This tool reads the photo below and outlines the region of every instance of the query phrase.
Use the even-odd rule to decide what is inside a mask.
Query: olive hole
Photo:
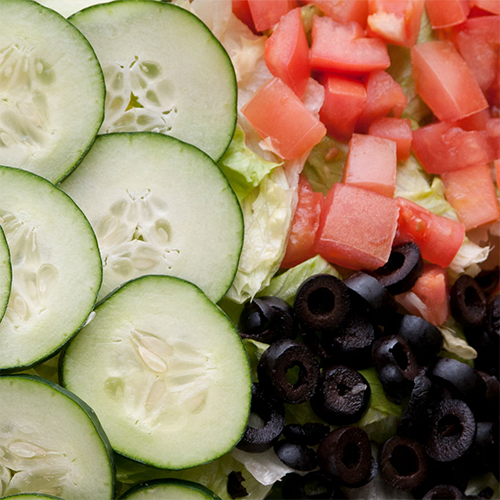
[[[405,261],[405,256],[401,253],[393,251],[390,256],[388,262],[382,267],[377,270],[377,274],[385,276],[389,275],[393,273],[399,269],[402,268]]]
[[[303,368],[299,363],[293,363],[287,370],[285,375],[288,383],[294,387],[300,385],[302,376]]]
[[[414,450],[411,447],[399,445],[394,448],[394,449],[390,457],[390,462],[392,466],[399,476],[410,476],[418,472],[419,468],[418,458]]]
[[[481,299],[475,287],[470,286],[465,289],[464,300],[465,304],[467,308],[473,311],[481,307],[482,303]]]
[[[337,385],[337,389],[339,396],[343,396],[347,393],[350,392],[351,388],[348,386],[342,383],[340,383]]]
[[[330,312],[334,309],[335,305],[335,297],[331,290],[324,288],[319,288],[310,293],[307,299],[308,308],[311,313],[315,315],[322,315],[326,314]]]
[[[408,361],[407,354],[404,348],[400,343],[396,343],[390,350],[396,363],[403,371],[407,369],[408,365]]]
[[[463,433],[463,427],[460,420],[457,416],[453,415],[446,415],[439,421],[437,430],[439,434],[446,437],[459,436]]]
[[[359,447],[356,443],[350,442],[345,446],[343,450],[342,461],[345,466],[350,469],[355,467],[359,464],[360,460],[360,451]]]
[[[256,429],[263,429],[266,425],[264,419],[260,417],[257,413],[250,413],[248,422],[248,426],[253,428]]]

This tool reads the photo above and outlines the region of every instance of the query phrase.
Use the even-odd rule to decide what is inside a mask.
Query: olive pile
[[[354,488],[367,484],[379,472],[392,487],[411,491],[415,498],[466,498],[463,492],[471,474],[493,472],[498,480],[499,458],[499,360],[500,303],[498,295],[489,296],[498,286],[498,270],[480,274],[476,280],[464,275],[453,286],[450,296],[452,315],[464,327],[469,343],[478,350],[477,370],[457,360],[438,356],[442,346],[442,335],[436,327],[419,317],[399,313],[394,295],[409,291],[423,272],[422,258],[416,244],[407,243],[394,248],[387,264],[371,274],[359,272],[343,281],[329,275],[316,275],[306,280],[298,290],[293,307],[277,297],[260,297],[246,304],[240,319],[240,336],[271,344],[260,359],[257,371],[258,381],[253,388],[252,417],[238,448],[255,454],[272,448],[283,463],[303,474],[289,473],[282,482],[283,499],[329,499],[346,498],[340,487]],[[369,406],[371,391],[369,384],[358,370],[374,367],[387,397],[405,408],[396,433],[381,446],[376,461],[372,456],[372,446],[365,430],[355,426]],[[325,424],[315,423],[285,425],[285,404],[299,404],[307,401]],[[481,498],[489,498],[486,490]]]

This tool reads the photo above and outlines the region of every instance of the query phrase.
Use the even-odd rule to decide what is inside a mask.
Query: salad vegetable
[[[0,498],[85,500],[209,498],[220,500],[323,499],[499,498],[500,182],[500,10],[496,0],[99,0],[0,0],[0,478]]]

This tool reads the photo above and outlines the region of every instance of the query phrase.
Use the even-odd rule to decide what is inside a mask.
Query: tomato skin
[[[264,31],[272,27],[280,21],[281,17],[287,13],[290,8],[290,4],[289,0],[248,0],[250,10],[254,24],[256,30],[260,32]]]
[[[479,112],[469,116],[461,120],[457,121],[457,126],[466,131],[478,130],[476,131],[486,130],[486,126],[487,122],[490,118],[490,113],[488,108]]]
[[[285,159],[291,159],[299,157],[310,149],[320,141],[326,133],[326,128],[306,107],[293,91],[278,78],[274,78],[259,89],[248,103],[243,107],[242,112],[263,139],[269,137],[273,147],[280,156]]]
[[[486,131],[464,131],[453,123],[443,122],[438,122],[413,131],[413,151],[424,168],[428,173],[437,174],[468,167],[473,165],[487,163],[493,159],[493,152],[489,142],[489,137]]]
[[[411,121],[407,119],[388,117],[380,117],[371,124],[368,131],[369,135],[389,139],[396,142],[397,152],[397,160],[404,160],[409,158],[410,154],[412,139]]]
[[[361,188],[340,183],[336,183],[328,192],[321,214],[320,224],[317,234],[314,247],[316,252],[329,261],[347,268],[357,270],[365,269],[374,270],[385,264],[389,257],[397,225],[398,209],[396,200]]]
[[[418,44],[411,48],[411,56],[416,87],[417,92],[441,121],[455,121],[487,108],[488,104],[471,70],[456,50],[450,41],[432,41]]]
[[[426,0],[425,4],[427,13],[431,22],[433,29],[444,28],[460,24],[465,22],[470,11],[471,6],[469,0]]]
[[[409,47],[413,46],[417,41],[420,29],[421,20],[424,9],[424,0],[369,0],[369,15],[368,19],[369,33],[372,35],[379,36],[388,42],[394,44]]]
[[[366,133],[371,123],[378,118],[385,116],[392,111],[394,117],[400,117],[407,105],[408,100],[401,87],[388,73],[382,70],[378,70],[370,73],[365,82],[367,98],[365,106],[356,124],[356,131]]]
[[[354,1],[348,0],[304,0],[308,3],[312,3],[325,13],[325,15],[337,22],[343,23],[356,22],[364,28],[366,25],[366,20],[368,13],[368,0],[358,0]]]
[[[251,13],[248,0],[232,0],[232,11],[237,18],[245,24],[255,33],[256,33],[255,27]]]
[[[436,215],[417,204],[406,199],[398,197],[396,200],[399,207],[399,213],[397,233],[395,240],[395,244],[411,241],[417,244],[424,259],[434,264],[444,267],[448,267],[463,243],[465,232],[463,224],[448,218]]]
[[[326,75],[320,80],[325,88],[325,99],[320,112],[320,119],[327,129],[329,134],[341,140],[349,140],[354,131],[356,123],[366,103],[366,91],[364,85],[358,81],[344,77],[333,75]]]
[[[494,185],[490,175],[490,171],[487,164],[481,164],[442,174],[442,178],[444,185],[446,198],[458,214],[459,219],[464,225],[466,231],[487,223],[496,220],[500,217],[500,212],[496,196]]]
[[[302,22],[301,12],[301,8],[296,8],[286,14],[282,18],[273,34],[266,40],[264,57],[266,64],[273,76],[278,77],[293,90],[300,98],[304,94],[310,75],[309,52],[309,48],[306,36]]]
[[[389,67],[390,63],[386,45],[382,40],[366,38],[365,32],[359,24],[352,22],[345,24],[340,24],[327,17],[314,16],[312,31],[311,62],[312,69],[349,74],[365,74],[377,69],[385,69]]]
[[[315,256],[316,254],[313,248],[316,235],[319,226],[321,211],[324,199],[323,194],[312,190],[311,186],[305,175],[301,174],[299,178],[298,195],[298,202],[292,223],[287,245],[285,256],[281,264],[281,268],[291,268]]]
[[[489,141],[491,146],[493,150],[493,155],[495,159],[500,159],[500,118],[490,118],[486,123],[486,131],[489,137]]]
[[[485,11],[495,14],[500,14],[500,1],[498,0],[473,0],[473,4],[477,7]]]
[[[396,144],[394,141],[368,135],[354,134],[349,143],[349,151],[345,167],[343,180],[346,184],[356,186],[376,192],[385,196],[393,197],[395,191],[397,158],[396,149]]]

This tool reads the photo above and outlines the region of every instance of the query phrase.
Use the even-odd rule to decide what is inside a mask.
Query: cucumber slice
[[[96,317],[69,343],[62,360],[61,377],[65,386],[86,401],[96,412],[115,451],[128,457],[159,468],[180,469],[196,466],[218,458],[235,446],[244,432],[250,409],[251,377],[247,356],[238,334],[229,320],[195,285],[179,279],[165,276],[146,276],[127,283],[96,308]]]
[[[237,84],[232,64],[224,48],[205,25],[194,15],[184,9],[170,4],[142,0],[132,1],[119,1],[91,7],[72,16],[70,20],[89,40],[96,52],[104,72],[107,90],[105,119],[100,133],[147,131],[164,133],[197,146],[215,160],[222,157],[233,136],[236,123]]]
[[[5,499],[14,500],[65,500],[58,497],[57,497],[50,495],[39,494],[33,493],[34,494],[27,493],[29,494],[10,495],[6,497],[2,497],[2,500],[7,500]]]
[[[2,319],[6,311],[10,296],[12,281],[12,271],[10,259],[10,253],[6,238],[0,225],[0,322]],[[0,224],[2,221],[0,216],[0,218]]]
[[[30,0],[1,0],[0,5],[1,28],[0,33],[0,164],[25,169],[56,183],[73,169],[90,146],[103,120],[105,91],[103,75],[93,49],[80,32],[60,15]]]
[[[126,494],[119,499],[121,500],[189,500],[220,500],[220,498],[207,488],[197,483],[176,479],[159,480],[149,481],[138,485],[126,492]]]
[[[0,220],[10,248],[13,273],[12,289],[6,313],[0,325],[0,369],[15,369],[32,365],[50,356],[66,342],[82,325],[94,306],[101,282],[102,272],[100,257],[96,239],[91,227],[83,214],[67,195],[47,181],[29,172],[7,167],[0,167]]]
[[[38,0],[38,3],[51,9],[59,13],[65,17],[69,17],[79,11],[91,6],[103,3],[107,3],[110,1],[116,1],[114,0]]]
[[[62,497],[66,500],[111,500],[114,496],[114,470],[112,460],[112,450],[93,411],[75,396],[55,384],[39,377],[15,375],[0,377],[0,468],[2,480],[0,484],[0,496],[11,494],[41,492]]]
[[[214,301],[219,300],[229,288],[236,272],[243,239],[243,220],[238,202],[224,175],[213,161],[197,149],[161,133],[107,134],[97,138],[94,146],[78,168],[61,186],[83,210],[96,232],[103,260],[104,276],[101,298],[128,280],[147,274],[167,274],[183,278],[196,284]]]

